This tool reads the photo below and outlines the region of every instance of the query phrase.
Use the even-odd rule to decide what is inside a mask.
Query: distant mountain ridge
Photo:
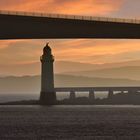
[[[123,79],[121,78],[136,80],[140,80],[140,66],[124,66],[124,67],[108,68],[104,69],[92,70],[88,71],[68,72],[64,74],[68,74],[78,76],[94,77],[107,78],[112,78]]]
[[[135,80],[123,79],[102,78],[94,77],[90,78],[88,77],[80,76],[64,75],[56,74],[55,77],[55,87],[68,87],[85,86],[89,87],[92,86],[129,86],[140,86],[140,81]],[[4,94],[8,93],[17,94],[30,93],[28,94],[40,93],[40,76],[23,76],[21,77],[9,76],[7,77],[1,77],[0,80],[0,94]]]
[[[134,61],[130,61],[114,63],[97,64],[83,63],[78,62],[62,61],[55,61],[54,65],[54,69],[55,73],[62,73],[69,72],[82,71],[86,71],[102,69],[111,68],[115,68],[129,66],[140,66],[140,60],[136,60]],[[0,71],[1,72],[0,75],[4,76],[7,75],[39,75],[40,73],[40,71],[41,65],[39,61],[37,62],[27,64],[23,64],[7,65],[0,65],[1,70]]]

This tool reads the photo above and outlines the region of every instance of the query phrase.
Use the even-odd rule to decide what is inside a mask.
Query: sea
[[[69,105],[48,106],[44,106],[34,105],[35,106],[28,105],[5,105],[0,107],[0,140],[140,140],[140,106],[128,105]]]

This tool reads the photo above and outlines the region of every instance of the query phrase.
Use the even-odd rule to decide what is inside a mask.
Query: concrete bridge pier
[[[133,89],[129,89],[131,90],[128,90],[128,94],[135,94],[137,91]]]
[[[113,90],[109,90],[108,93],[108,98],[112,98],[114,94]]]
[[[89,93],[89,100],[93,101],[94,99],[95,101],[95,94],[94,90],[90,90]]]
[[[122,90],[122,91],[119,92],[122,94],[124,94],[126,92]]]
[[[76,98],[76,94],[75,91],[70,91],[70,100],[74,100]]]

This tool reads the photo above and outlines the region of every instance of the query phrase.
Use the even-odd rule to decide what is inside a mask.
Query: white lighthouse
[[[41,66],[42,64],[41,69],[42,69],[41,72],[41,89],[40,100],[40,104],[44,105],[55,104],[56,102],[56,94],[54,88],[54,77],[53,66],[54,58],[52,54],[51,48],[49,47],[48,43],[47,43],[43,50],[43,56],[42,54],[40,61],[41,59]]]

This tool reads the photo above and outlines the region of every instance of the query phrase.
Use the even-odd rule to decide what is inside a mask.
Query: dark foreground
[[[117,139],[126,140],[140,140],[140,106],[54,106],[50,107],[32,106],[0,106],[0,140],[23,140],[21,139],[30,140],[69,140],[73,139],[78,140],[103,140],[113,140]]]

